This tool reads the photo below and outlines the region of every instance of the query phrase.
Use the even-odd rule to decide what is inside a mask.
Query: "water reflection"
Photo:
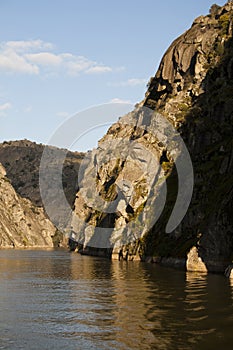
[[[206,306],[207,286],[207,274],[199,274],[195,272],[186,272],[186,280],[185,293],[186,293],[185,300],[185,309],[187,313],[186,322],[195,322],[206,318],[207,316]]]
[[[186,316],[184,329],[187,335],[187,342],[190,346],[192,348],[199,345],[203,337],[215,331],[215,329],[210,327],[209,326],[207,321],[208,315],[207,301],[208,297],[207,286],[208,286],[207,275],[206,273],[188,272],[186,274],[186,283],[185,292],[186,294],[184,302],[185,302],[185,308]]]
[[[65,251],[0,251],[0,349],[52,349],[115,349],[119,350],[128,349],[216,349],[220,346],[231,350],[233,338],[232,333],[233,319],[232,314],[233,284],[223,276],[188,273],[162,268],[157,266],[138,262],[113,261],[70,254]]]
[[[116,337],[121,345],[123,349],[151,349],[151,345],[155,340],[153,332],[153,323],[147,318],[148,300],[151,292],[148,287],[146,271],[143,269],[143,265],[136,261],[134,264],[114,261],[112,264],[114,287],[114,321],[116,332]]]

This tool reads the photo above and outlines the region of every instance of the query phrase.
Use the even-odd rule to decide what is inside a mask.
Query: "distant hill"
[[[23,197],[30,199],[36,206],[43,206],[40,194],[39,183],[39,168],[42,154],[45,146],[28,140],[20,140],[18,141],[9,141],[0,143],[0,161],[5,168],[7,173],[7,175],[16,191]],[[84,156],[83,153],[68,151],[64,164],[63,177],[64,192],[70,205],[72,206],[74,202],[77,189],[77,178],[79,166]],[[55,152],[58,148],[50,146],[50,150]]]
[[[29,200],[37,207],[43,207],[39,185],[39,169],[42,155],[45,148],[45,145],[35,143],[28,140],[20,140],[18,141],[8,141],[0,144],[0,161],[5,168],[6,169],[7,177],[11,183],[18,195]],[[70,207],[73,208],[74,203],[77,190],[78,190],[78,172],[80,164],[84,156],[84,153],[73,152],[67,151],[67,152],[63,168],[62,180],[64,192]],[[56,224],[63,223],[67,219],[63,217],[63,210],[57,206],[54,209],[54,215]],[[57,147],[47,146],[54,159],[55,163],[57,155],[60,151]],[[53,184],[48,183],[47,188],[47,192],[50,193],[51,198],[56,195],[53,189]],[[60,236],[59,240],[62,239]]]

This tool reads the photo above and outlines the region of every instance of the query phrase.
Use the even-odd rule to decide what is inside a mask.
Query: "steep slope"
[[[40,208],[44,207],[40,192],[39,177],[39,173],[41,158],[45,149],[44,145],[35,143],[28,140],[21,140],[17,141],[11,141],[0,143],[0,161],[6,169],[7,175],[16,191],[21,197],[29,199],[34,205]],[[69,206],[73,208],[76,193],[78,186],[78,170],[84,155],[84,153],[72,152],[50,146],[46,146],[46,150],[50,155],[50,160],[54,165],[58,160],[60,154],[66,153],[62,174],[62,184],[65,196]],[[65,225],[68,220],[62,206],[56,205],[52,213],[53,223],[62,230],[58,231],[54,237],[54,245],[61,245],[64,237],[61,232],[69,232],[69,227]],[[56,198],[56,189],[55,182],[45,181],[44,184],[44,192],[46,192],[52,205],[54,198]],[[63,243],[66,245],[66,238]]]
[[[106,255],[124,245],[132,257],[137,254],[143,259],[149,256],[154,260],[173,265],[179,264],[193,270],[223,271],[233,258],[233,220],[231,215],[233,200],[233,147],[232,143],[233,121],[233,45],[232,32],[233,2],[229,1],[224,7],[213,5],[208,16],[202,16],[196,19],[191,28],[172,43],[163,58],[155,77],[151,78],[145,98],[132,113],[123,117],[111,127],[106,135],[99,143],[99,147],[89,155],[89,164],[83,174],[75,203],[72,238],[87,250],[97,253],[105,249]],[[191,204],[186,214],[189,201],[188,195],[192,187],[192,173],[187,155],[184,158],[185,148],[180,138],[184,141],[191,158],[194,176],[194,184]],[[181,192],[184,200],[174,215],[174,208]],[[168,221],[173,212],[173,225]],[[182,213],[184,217],[180,223]]]
[[[213,4],[209,16],[202,16],[194,21],[192,28],[174,42],[166,53],[155,77],[151,82],[146,97],[145,104],[155,103],[157,109],[173,121],[176,128],[182,136],[189,150],[193,162],[195,184],[192,201],[188,213],[173,236],[157,234],[153,249],[145,247],[146,254],[166,255],[176,257],[185,257],[190,250],[186,264],[188,269],[216,271],[224,270],[233,257],[233,222],[231,214],[233,195],[233,179],[232,175],[233,165],[233,149],[232,145],[233,123],[233,45],[232,34],[233,2],[231,1],[221,8]],[[160,92],[165,80],[166,88]]]
[[[29,200],[21,198],[15,191],[11,185],[10,181],[6,176],[6,171],[0,163],[0,247],[53,247],[53,243],[52,236],[54,236],[56,229],[50,221],[45,216],[42,208],[38,208],[32,204]]]
[[[39,186],[39,168],[41,159],[45,146],[41,144],[37,144],[28,140],[20,140],[18,141],[6,141],[0,144],[0,161],[6,169],[8,178],[10,179],[14,188],[21,196],[29,199],[37,206],[42,206],[43,204],[41,198]],[[77,177],[79,166],[84,155],[83,153],[75,152],[67,152],[63,170],[63,185],[65,194],[70,205],[73,205],[77,188]],[[54,155],[56,159],[56,152],[59,150],[55,147],[47,146]]]

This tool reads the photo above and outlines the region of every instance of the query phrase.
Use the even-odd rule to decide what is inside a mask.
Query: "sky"
[[[214,0],[168,0],[164,1],[150,0],[94,0],[85,1],[75,0],[42,0],[38,1],[24,0],[0,0],[0,121],[1,125],[0,142],[7,140],[28,139],[40,143],[49,143],[57,129],[62,130],[62,125],[75,115],[81,128],[77,132],[77,141],[74,148],[81,151],[85,151],[94,147],[97,141],[112,122],[116,121],[119,115],[111,115],[102,119],[100,113],[94,113],[93,106],[111,103],[125,103],[126,111],[132,109],[133,105],[143,99],[149,79],[154,76],[164,52],[174,39],[190,27],[194,19],[200,15],[208,13]],[[87,121],[85,110],[92,108]],[[227,1],[217,0],[217,5],[223,5]]]

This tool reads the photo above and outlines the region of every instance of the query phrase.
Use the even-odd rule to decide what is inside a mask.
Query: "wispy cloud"
[[[23,110],[24,113],[30,113],[32,111],[32,107],[33,106],[30,105],[26,106]]]
[[[110,100],[109,103],[116,103],[127,104],[131,104],[133,103],[129,100],[117,98],[114,98]]]
[[[8,48],[4,48],[0,53],[0,71],[9,72],[23,73],[30,74],[38,74],[39,72],[39,67],[29,62],[22,56],[17,53],[12,49]]]
[[[147,83],[147,79],[141,78],[133,78],[129,79],[125,81],[117,82],[113,82],[108,84],[109,86],[118,87],[134,87],[140,85],[145,85]]]
[[[83,56],[65,52],[58,53],[54,52],[54,45],[50,43],[44,42],[41,40],[30,40],[28,41],[10,41],[0,44],[0,72],[28,74],[37,75],[45,70],[48,73],[58,73],[58,72],[72,76],[76,76],[82,73],[85,74],[100,74],[112,72],[114,70],[110,66],[100,63]]]
[[[0,104],[0,117],[2,117],[6,116],[8,110],[12,108],[12,106],[10,102],[5,102],[7,103]]]
[[[112,72],[112,68],[108,66],[100,65],[98,66],[94,66],[89,68],[86,72],[89,74],[94,74],[92,73],[96,74],[110,72]]]
[[[41,53],[36,53],[28,54],[24,55],[24,58],[28,60],[28,61],[37,65],[56,66],[62,64],[62,58],[58,55],[52,53],[46,52],[39,52]]]
[[[12,107],[11,103],[7,102],[8,103],[5,103],[1,105],[0,106],[0,112],[2,112],[8,110]]]
[[[41,40],[32,40],[22,41],[18,40],[20,41],[9,41],[2,44],[3,47],[11,49],[17,52],[24,52],[28,50],[50,50],[54,48],[53,44],[45,42]]]
[[[60,111],[62,112],[57,112],[56,114],[58,117],[65,118],[69,117],[71,115],[67,112]]]

